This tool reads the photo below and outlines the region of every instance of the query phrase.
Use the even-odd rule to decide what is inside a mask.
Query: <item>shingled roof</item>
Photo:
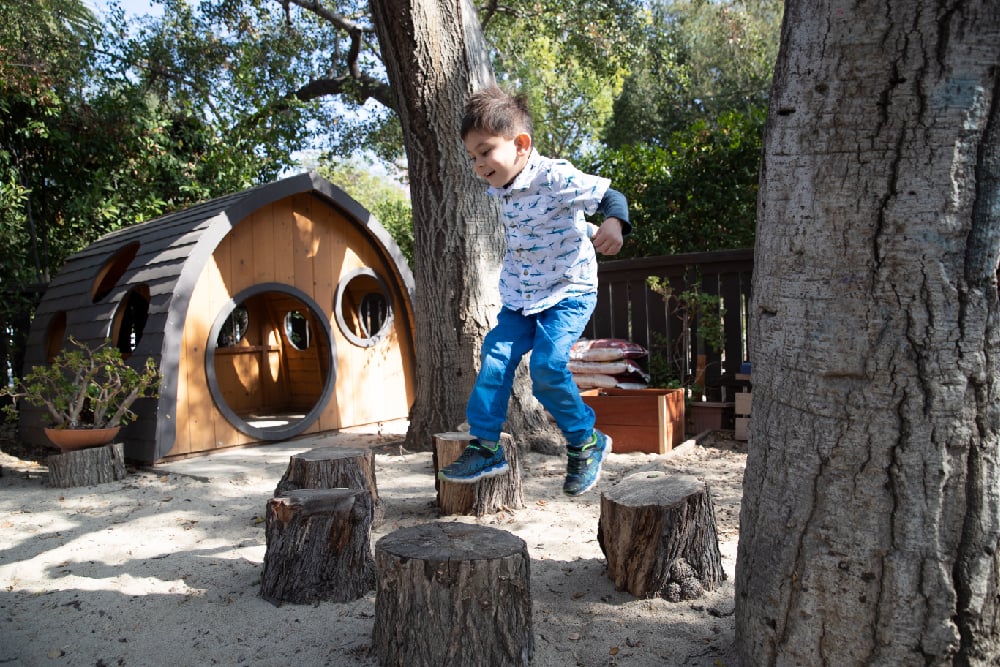
[[[168,417],[176,398],[178,358],[190,299],[194,286],[214,250],[232,229],[254,211],[292,195],[310,192],[338,209],[367,236],[397,274],[395,278],[405,285],[406,297],[412,300],[414,282],[404,257],[390,235],[369,212],[339,188],[312,171],[222,197],[105,235],[69,259],[51,282],[36,312],[26,350],[25,367],[45,363],[55,336],[60,344],[64,334],[93,345],[110,337],[114,316],[131,289],[148,290],[148,315],[132,356],[138,363],[152,356],[161,370],[162,380],[159,399],[139,402],[136,412],[158,414],[158,419],[142,419],[128,428],[128,439],[152,461],[165,453],[174,439],[174,421]],[[40,429],[33,433],[30,414],[22,431],[29,439],[38,440]],[[150,430],[155,422],[156,432]]]

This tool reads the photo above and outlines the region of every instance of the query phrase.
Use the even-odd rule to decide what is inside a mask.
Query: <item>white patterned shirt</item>
[[[582,172],[567,161],[547,158],[532,150],[526,165],[510,185],[504,188],[489,187],[487,193],[500,199],[507,244],[500,280],[500,294],[504,306],[528,315],[544,311],[566,298],[596,292],[598,283],[596,253],[591,240],[594,228],[584,217],[595,212],[610,184],[610,180]]]

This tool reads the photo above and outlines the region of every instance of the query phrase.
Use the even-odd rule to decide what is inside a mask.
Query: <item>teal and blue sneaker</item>
[[[564,493],[571,496],[576,496],[584,493],[592,488],[598,481],[605,456],[612,451],[612,439],[605,434],[595,429],[590,438],[581,445],[568,447],[567,474],[563,488]]]
[[[506,473],[509,469],[502,447],[497,443],[494,450],[480,443],[479,439],[473,439],[456,461],[439,470],[438,477],[444,481],[460,483],[472,483],[485,478],[496,476]]]

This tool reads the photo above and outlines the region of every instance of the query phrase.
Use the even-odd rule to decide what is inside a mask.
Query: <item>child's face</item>
[[[474,130],[465,135],[464,144],[470,157],[474,172],[494,187],[501,188],[509,184],[520,172],[526,163],[531,150],[531,136],[523,133],[510,139],[478,130]]]

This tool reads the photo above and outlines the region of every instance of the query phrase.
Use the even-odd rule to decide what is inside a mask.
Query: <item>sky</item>
[[[119,3],[128,15],[133,16],[142,16],[151,14],[158,15],[162,14],[162,7],[154,0],[119,0]],[[103,14],[112,3],[110,0],[86,0],[87,4],[99,14]]]

